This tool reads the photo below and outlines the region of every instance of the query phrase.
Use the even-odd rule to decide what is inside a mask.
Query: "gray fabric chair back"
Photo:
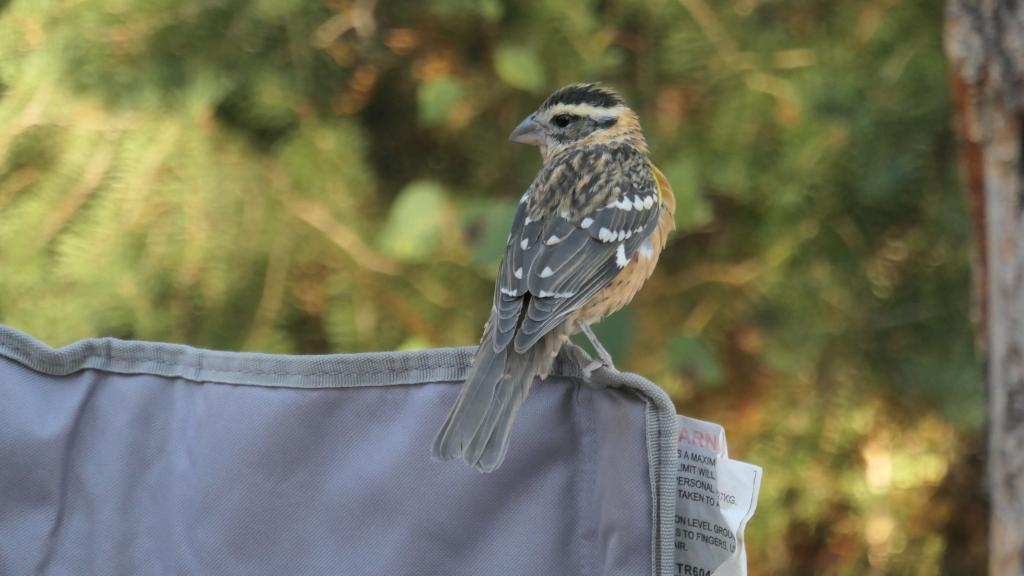
[[[325,356],[283,356],[205,351],[181,345],[90,339],[56,350],[10,328],[0,327],[0,574],[153,575],[566,575],[671,575],[676,461],[676,423],[672,404],[661,390],[642,378],[600,370],[589,384],[582,381],[580,367],[589,361],[579,349],[569,347],[558,360],[554,377],[533,387],[516,423],[508,459],[494,474],[482,475],[461,462],[441,463],[430,460],[430,442],[454,400],[473,348]]]

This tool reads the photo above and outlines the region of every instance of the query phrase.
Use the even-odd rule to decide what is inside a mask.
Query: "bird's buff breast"
[[[659,226],[652,235],[650,240],[653,250],[648,251],[640,250],[631,261],[612,281],[610,285],[599,293],[574,315],[574,320],[579,320],[589,324],[596,322],[628,305],[654,271],[659,255],[665,244],[667,233],[663,226]],[[663,214],[662,219],[667,218],[668,214]]]
[[[542,339],[540,346],[545,350],[539,357],[544,359],[538,369],[538,376],[542,381],[549,375],[551,364],[561,347],[572,335],[580,332],[579,321],[589,324],[597,322],[628,304],[654,271],[659,255],[665,244],[675,218],[667,211],[662,214],[660,224],[650,238],[652,251],[640,250],[629,264],[614,278],[609,286],[600,292],[565,322]]]
[[[609,286],[600,292],[573,316],[573,320],[578,320],[589,324],[597,322],[627,305],[641,288],[654,271],[660,254],[666,244],[668,235],[675,228],[675,204],[672,190],[663,174],[652,165],[655,176],[659,186],[663,203],[658,225],[649,239],[650,249],[641,248],[623,270],[614,278]],[[571,326],[577,325],[574,321],[567,323]]]

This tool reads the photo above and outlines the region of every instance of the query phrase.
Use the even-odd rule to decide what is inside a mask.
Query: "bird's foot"
[[[589,379],[590,374],[598,368],[605,367],[612,370],[616,370],[614,363],[610,354],[602,345],[587,323],[579,322],[579,327],[594,347],[598,357],[584,368],[584,375]]]
[[[586,366],[582,367],[582,372],[585,380],[590,380],[593,372],[601,368],[613,370],[617,370],[613,363],[604,359],[599,358],[591,360]]]

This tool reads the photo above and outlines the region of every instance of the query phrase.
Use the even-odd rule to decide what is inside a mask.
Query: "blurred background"
[[[347,352],[475,344],[489,309],[492,285],[515,204],[541,164],[536,149],[507,142],[507,134],[552,91],[567,82],[600,81],[619,90],[642,116],[655,160],[673,183],[679,204],[678,229],[654,277],[632,306],[602,323],[597,331],[622,368],[641,373],[669,390],[681,413],[725,424],[733,456],[764,466],[765,484],[748,536],[752,574],[981,574],[987,525],[981,473],[982,384],[971,330],[970,227],[960,187],[946,65],[941,44],[942,8],[935,0],[623,0],[591,1],[431,0],[380,3],[370,0],[0,0],[0,320],[56,346],[94,336],[170,341],[210,348],[295,353]]]

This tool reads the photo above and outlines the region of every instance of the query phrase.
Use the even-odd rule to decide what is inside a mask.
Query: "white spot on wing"
[[[636,210],[641,210],[645,208],[644,203],[640,196],[636,195],[633,198],[633,204]]]
[[[550,267],[546,267],[541,271],[540,276],[540,278],[545,278],[549,277],[553,275],[553,271]]]
[[[645,209],[649,209],[653,206],[654,202],[654,198],[653,195],[649,195],[644,198],[644,205]]]
[[[523,238],[520,244],[521,249],[524,250],[528,249],[529,243],[529,242],[528,238]]]
[[[609,242],[614,241],[617,236],[614,232],[610,231],[608,228],[602,227],[599,231],[599,240],[603,242]]]
[[[517,296],[516,292],[514,290],[502,287],[500,290],[501,293],[508,296],[513,297]]]
[[[624,268],[629,262],[626,256],[625,251],[624,244],[619,244],[616,253],[616,264],[619,269]]]
[[[520,200],[520,204],[527,202],[529,198],[529,194],[528,192],[523,194]]]
[[[573,292],[552,292],[544,290],[541,290],[538,295],[538,297],[543,298],[551,297],[560,298],[570,298],[576,294]]]
[[[584,230],[588,228],[592,225],[594,221],[593,219],[589,217],[585,217],[581,222],[581,226]]]
[[[514,271],[514,277],[518,279],[522,279],[523,275],[523,269],[524,268],[520,267]]]
[[[563,240],[556,235],[552,235],[547,239],[545,243],[550,246],[553,245],[557,244]]]
[[[639,255],[643,258],[651,258],[653,255],[653,246],[649,237],[648,239],[643,242],[639,249]]]
[[[524,226],[527,226],[533,222],[533,220],[528,216],[527,215],[524,221]]]

